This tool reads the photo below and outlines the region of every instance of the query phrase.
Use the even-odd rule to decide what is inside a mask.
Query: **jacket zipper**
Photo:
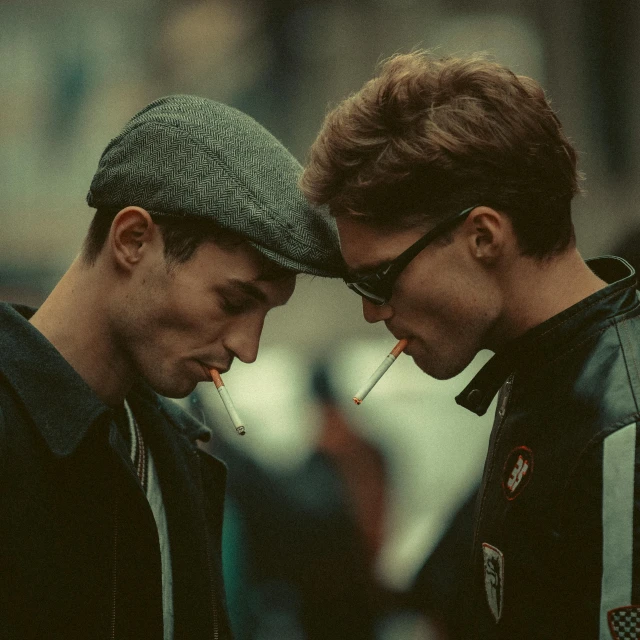
[[[213,636],[214,640],[219,640],[219,635],[218,614],[213,585],[214,577],[214,573],[212,563],[211,555],[209,547],[209,543],[207,540],[207,558],[208,564],[210,585],[211,591],[211,601],[213,617]]]
[[[490,454],[496,450],[502,433],[502,428],[505,421],[508,406],[512,391],[514,380],[513,372],[507,379],[505,385],[504,392],[500,400],[500,404],[497,410],[498,423],[495,427],[495,436],[492,452],[487,452]],[[482,491],[480,506],[478,513],[478,517],[474,529],[472,558],[475,557],[478,540],[480,522],[484,509],[484,505],[488,482],[494,470],[496,460],[492,459],[489,463],[490,466],[487,470],[485,481],[481,487]]]
[[[111,639],[115,640],[116,618],[116,603],[117,581],[117,554],[118,532],[118,493],[117,490],[114,500],[114,524],[113,547],[113,558],[112,581],[112,600],[111,623]]]
[[[216,602],[214,583],[215,585],[215,574],[213,566],[212,554],[211,553],[209,536],[207,534],[206,544],[207,564],[208,568],[211,596],[211,603],[213,618],[213,640],[219,640],[219,627],[218,610]],[[194,452],[198,464],[202,488],[202,463],[196,451]]]

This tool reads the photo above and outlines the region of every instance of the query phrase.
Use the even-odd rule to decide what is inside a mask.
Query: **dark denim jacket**
[[[162,639],[162,602],[160,556],[156,524],[132,466],[126,446],[114,423],[112,410],[102,403],[53,346],[25,319],[33,310],[2,304],[0,308],[0,637],[13,639]],[[174,404],[139,386],[127,398],[154,457],[164,497],[172,556],[175,626],[174,639],[223,639],[231,638],[221,576],[221,528],[226,469],[222,463],[201,451],[195,441],[208,437],[208,431]]]

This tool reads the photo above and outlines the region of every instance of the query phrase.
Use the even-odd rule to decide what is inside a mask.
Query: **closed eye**
[[[238,301],[230,300],[229,298],[222,296],[222,308],[224,312],[230,315],[238,315],[245,312],[250,310],[255,304],[255,301],[252,299],[246,299]]]
[[[348,274],[350,281],[354,281],[368,277],[374,275],[388,266],[392,261],[386,261],[384,262],[380,262],[373,265],[367,265],[356,270],[349,270]]]
[[[359,282],[367,280],[377,280],[376,276],[381,277],[385,275],[387,270],[392,263],[390,262],[382,262],[373,267],[364,269],[360,269],[356,272],[352,272],[352,275],[347,280],[347,282]]]

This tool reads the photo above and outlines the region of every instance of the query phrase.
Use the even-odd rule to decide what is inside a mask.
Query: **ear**
[[[515,240],[515,236],[511,222],[507,215],[489,207],[479,206],[472,211],[465,224],[469,249],[474,257],[488,264],[493,264],[507,252]]]
[[[110,229],[108,240],[115,262],[121,268],[129,270],[140,261],[159,240],[159,231],[147,211],[139,207],[130,206],[123,209],[115,216]]]

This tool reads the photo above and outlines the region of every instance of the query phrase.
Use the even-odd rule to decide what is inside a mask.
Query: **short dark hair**
[[[209,219],[193,217],[158,214],[152,213],[151,218],[160,229],[164,245],[164,255],[169,267],[187,262],[203,242],[212,240],[221,246],[231,247],[248,241],[243,236],[233,231],[224,229]],[[83,244],[82,256],[86,264],[93,265],[104,246],[114,219],[119,210],[101,208],[96,210]],[[276,280],[296,273],[279,265],[260,253],[261,267],[260,280]]]
[[[476,55],[466,58],[437,58],[424,50],[392,57],[383,64],[378,75],[329,113],[310,151],[308,163],[301,180],[301,188],[314,204],[328,204],[333,216],[357,215],[373,226],[392,228],[408,228],[438,221],[471,205],[487,205],[510,216],[523,253],[543,257],[565,249],[574,239],[570,202],[580,190],[576,151],[565,134],[540,85],[529,77],[516,75],[506,67]]]

